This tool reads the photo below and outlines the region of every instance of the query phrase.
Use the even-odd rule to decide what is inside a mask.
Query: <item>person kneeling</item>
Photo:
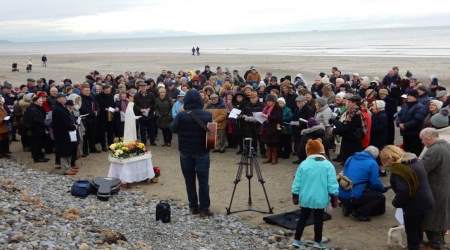
[[[385,214],[385,197],[384,195],[385,189],[379,177],[379,167],[376,160],[380,151],[375,146],[369,146],[364,151],[356,153],[347,160],[344,166],[343,177],[352,183],[349,185],[343,185],[342,181],[340,181],[339,194],[339,198],[342,203],[344,216],[349,216],[351,213],[358,221],[370,221],[370,216],[375,216]]]
[[[331,199],[334,208],[337,204],[338,184],[336,178],[336,172],[334,167],[330,161],[325,158],[325,150],[321,140],[309,140],[306,145],[307,159],[301,163],[296,172],[294,180],[292,184],[293,203],[296,205],[300,203],[301,211],[297,226],[293,243],[293,247],[300,247],[304,244],[301,239],[307,220],[312,212],[314,220],[314,242],[321,247],[323,224],[323,216],[324,210],[329,204]]]

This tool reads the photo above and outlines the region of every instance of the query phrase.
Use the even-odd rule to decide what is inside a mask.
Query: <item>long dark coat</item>
[[[277,128],[282,125],[283,120],[282,109],[277,105],[276,104],[272,110],[272,111],[267,120],[262,126],[261,137],[263,142],[269,146],[272,147],[278,146],[278,145],[280,141],[281,130]]]
[[[66,108],[59,103],[56,103],[53,110],[52,115],[52,125],[55,137],[55,148],[56,152],[62,156],[66,157],[71,155],[74,149],[74,144],[70,140],[69,131],[73,131],[77,129],[76,128],[70,113]]]
[[[450,223],[449,224],[450,216],[449,210],[450,184],[450,144],[443,140],[439,140],[429,147],[423,158],[423,164],[428,175],[428,179],[435,202],[434,208],[427,213],[425,218],[424,227],[425,231],[445,231],[449,229]]]
[[[168,128],[170,125],[172,121],[172,117],[171,113],[172,105],[170,101],[167,97],[161,100],[158,96],[155,100],[155,110],[157,118],[157,124],[159,128]]]
[[[355,153],[363,150],[361,141],[364,135],[362,124],[361,115],[359,111],[352,117],[351,121],[343,121],[345,122],[337,121],[335,123],[336,128],[332,131],[336,135],[340,135],[342,138],[340,153],[340,157],[344,162],[351,156]]]

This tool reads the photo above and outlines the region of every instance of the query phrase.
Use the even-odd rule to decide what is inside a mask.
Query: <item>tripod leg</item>
[[[265,181],[262,175],[262,173],[259,165],[256,159],[254,158],[252,158],[252,165],[255,168],[258,179],[263,189],[263,190],[267,204],[269,209],[269,213],[271,214],[273,213],[273,209],[271,206],[267,193],[265,186]]]
[[[242,160],[239,164],[239,165],[235,180],[234,181],[234,185],[233,189],[232,194],[228,208],[226,208],[227,212],[227,215],[231,214],[231,208],[235,193],[237,185],[240,182],[242,174],[243,166],[244,162],[243,164]]]

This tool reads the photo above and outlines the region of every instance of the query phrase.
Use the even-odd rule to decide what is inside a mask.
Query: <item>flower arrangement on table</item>
[[[147,151],[146,147],[145,149],[145,144],[135,141],[137,142],[127,142],[129,143],[119,142],[111,144],[109,148],[111,152],[111,156],[115,158],[124,159],[141,155],[145,154]]]

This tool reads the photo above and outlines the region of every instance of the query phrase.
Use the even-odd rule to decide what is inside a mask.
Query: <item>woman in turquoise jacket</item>
[[[306,150],[308,157],[301,163],[296,172],[292,187],[293,200],[294,204],[300,204],[301,211],[297,226],[293,244],[294,247],[299,247],[304,244],[301,239],[307,218],[313,213],[314,221],[314,241],[321,246],[323,223],[323,217],[324,209],[329,205],[331,197],[333,208],[337,206],[338,183],[337,182],[335,169],[331,162],[326,159],[324,147],[320,139],[315,140],[309,140],[306,145]]]

